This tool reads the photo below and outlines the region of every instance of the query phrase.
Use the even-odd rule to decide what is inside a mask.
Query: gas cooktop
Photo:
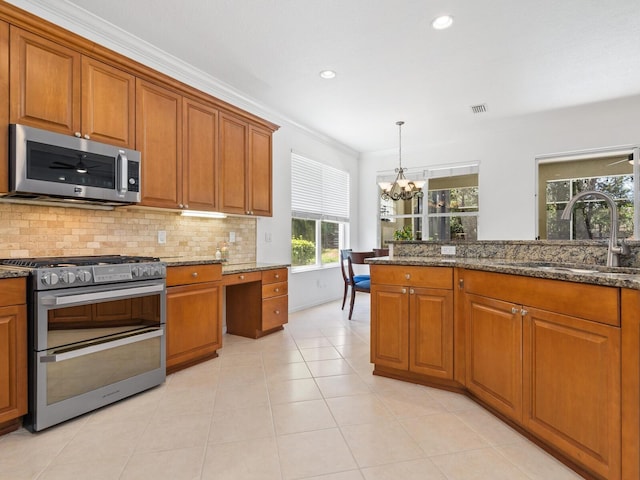
[[[108,265],[137,263],[160,262],[159,258],[154,257],[109,255],[109,256],[47,257],[39,257],[16,259],[4,259],[0,261],[1,264],[6,265],[33,268],[75,267],[82,266]]]

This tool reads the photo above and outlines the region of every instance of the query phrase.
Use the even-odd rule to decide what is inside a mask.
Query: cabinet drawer
[[[277,269],[262,271],[262,283],[264,284],[280,282],[286,282],[288,279],[288,271],[285,267],[280,269]]]
[[[0,280],[0,306],[4,306],[24,304],[26,303],[26,278],[11,278]]]
[[[183,285],[196,283],[220,281],[222,277],[222,268],[220,264],[214,264],[210,265],[175,266],[167,268],[167,277],[166,282],[167,286]]]
[[[244,273],[223,274],[222,279],[223,285],[233,285],[252,282],[258,282],[262,279],[261,272],[242,272]]]
[[[282,325],[288,322],[288,296],[279,296],[263,300],[262,305],[262,330],[268,330]]]
[[[390,265],[370,265],[371,282],[377,284],[415,286],[431,288],[453,289],[453,269],[449,267],[430,267]]]
[[[463,274],[465,292],[498,299],[522,305],[539,308],[550,311],[616,326],[620,326],[620,296],[618,287],[613,287],[578,283],[559,280],[535,278],[523,276],[471,270],[465,270]]]
[[[283,282],[267,284],[262,284],[262,298],[265,299],[269,298],[288,294],[288,282]]]

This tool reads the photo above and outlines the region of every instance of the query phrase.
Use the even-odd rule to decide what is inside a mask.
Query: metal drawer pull
[[[276,293],[280,291],[280,289],[279,288],[275,288],[274,290]]]
[[[245,276],[244,275],[240,275],[239,278],[240,280],[244,280],[245,278]]]
[[[277,316],[278,314],[279,316],[280,312],[279,310],[275,310],[274,312]]]
[[[280,279],[279,274],[275,274],[275,279],[279,279],[279,277]]]
[[[519,312],[519,309],[515,307],[512,307],[511,311],[513,315],[514,314],[515,314]]]
[[[192,277],[196,278],[197,276],[198,278],[198,272],[193,272],[192,275]]]
[[[59,296],[50,296],[42,297],[41,301],[43,305],[67,305],[82,302],[93,302],[99,300],[109,299],[128,298],[140,295],[152,293],[160,293],[165,289],[163,284],[141,287],[128,288],[111,291]]]
[[[525,316],[529,313],[528,312],[526,309],[522,309],[521,312],[522,315]]]
[[[94,344],[69,351],[65,351],[64,347],[60,349],[61,353],[56,353],[55,349],[53,354],[44,356],[40,358],[40,362],[45,363],[53,363],[71,359],[102,351],[143,341],[162,336],[164,335],[164,329],[154,329],[145,333],[129,333],[118,339],[107,339],[100,343]]]
[[[405,279],[409,280],[411,277],[412,276],[408,273],[406,274],[405,275]]]
[[[414,289],[410,289],[409,292],[410,294],[414,294],[415,293]]]
[[[406,294],[407,293],[407,289],[406,288],[402,288],[401,292],[402,294]]]

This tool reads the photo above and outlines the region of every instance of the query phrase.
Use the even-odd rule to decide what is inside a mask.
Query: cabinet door
[[[88,57],[82,57],[82,134],[90,136],[91,140],[122,146],[128,148],[135,148],[135,76]]]
[[[249,128],[249,160],[248,179],[249,209],[253,215],[268,216],[272,216],[272,151],[271,132],[251,126]]]
[[[467,336],[466,355],[467,388],[476,396],[500,412],[520,422],[522,417],[522,324],[521,309],[515,304],[466,293],[466,332]]]
[[[378,366],[389,367],[401,370],[409,370],[409,309],[408,288],[400,286],[380,285],[371,285],[371,362]]]
[[[222,332],[221,325],[221,286],[213,283],[201,283],[190,285],[167,288],[167,317],[166,321],[167,345],[167,369],[170,370],[181,364],[195,361],[203,357],[213,356],[217,349],[221,347]]]
[[[218,112],[213,108],[184,98],[183,111],[183,144],[184,148],[183,161],[183,207],[195,210],[217,210],[218,183],[216,159],[217,155],[217,142]]]
[[[536,309],[530,309],[524,320],[524,424],[531,432],[567,454],[590,470],[608,479],[620,479],[621,420],[620,415],[620,328]]]
[[[171,208],[182,208],[182,97],[171,91],[141,80],[137,78],[136,89],[136,148],[142,152],[142,179],[141,203],[148,206]]]
[[[248,124],[230,115],[220,114],[220,134],[219,138],[220,144],[220,207],[223,212],[235,214],[250,214],[246,203],[247,197],[247,136]]]
[[[0,129],[0,193],[4,193],[9,190],[8,179],[8,135],[9,113],[9,27],[7,23],[0,21]]]
[[[409,306],[410,315],[409,326],[410,351],[409,360],[409,370],[413,372],[446,379],[453,379],[453,292],[449,290],[444,290],[420,288],[411,288],[409,297],[410,301]]]
[[[66,134],[73,134],[80,131],[81,71],[81,57],[79,53],[38,36],[12,26],[10,44],[10,123],[18,123]]]
[[[13,306],[0,307],[0,423],[12,420],[27,413],[27,334],[26,305],[15,305]]]

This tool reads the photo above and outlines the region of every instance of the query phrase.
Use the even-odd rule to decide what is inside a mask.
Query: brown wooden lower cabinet
[[[282,329],[288,321],[288,272],[286,268],[277,268],[256,272],[225,275],[223,281],[226,291],[226,319],[227,333],[256,339]]]
[[[620,478],[621,447],[620,372],[620,328],[536,309],[530,308],[524,316],[523,342],[524,350],[524,426],[531,432],[560,450],[571,458],[575,458],[588,469],[607,479]]]
[[[166,347],[167,355],[167,372],[170,373],[211,358],[218,357],[217,351],[222,345],[222,304],[221,265],[203,265],[168,267],[167,273]]]
[[[26,287],[25,278],[0,279],[0,435],[19,428],[21,416],[27,413],[27,324]]]
[[[444,344],[451,358],[464,362],[463,375],[446,383],[437,371],[419,370],[415,364],[414,352],[438,352],[433,338],[441,338],[442,322],[418,322],[421,289],[413,287],[414,300],[410,302],[410,288],[391,284],[393,279],[403,281],[397,266],[372,265],[371,318],[371,360],[375,364],[374,373],[424,384],[462,391],[494,412],[587,478],[614,480],[639,478],[640,428],[640,319],[640,292],[610,287],[473,270],[457,269],[455,278],[459,281],[454,293],[455,313],[464,317],[462,340]],[[423,270],[422,280],[437,274],[434,268],[447,271],[449,267],[410,267]],[[424,309],[436,313],[435,305],[427,300]],[[421,329],[432,334],[416,335]]]

